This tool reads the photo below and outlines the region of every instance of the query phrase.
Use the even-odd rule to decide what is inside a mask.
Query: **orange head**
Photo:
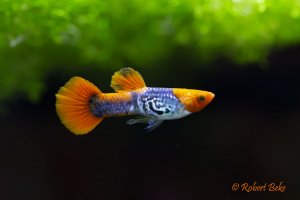
[[[175,95],[185,107],[187,111],[192,112],[197,112],[201,110],[209,104],[215,96],[212,92],[205,91],[201,90],[187,89],[179,89],[177,88],[172,90]]]

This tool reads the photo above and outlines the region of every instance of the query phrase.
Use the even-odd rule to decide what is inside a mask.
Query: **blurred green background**
[[[206,63],[220,58],[224,58],[238,64],[258,63],[262,66],[267,65],[267,57],[272,50],[299,44],[300,40],[300,0],[290,0],[287,4],[286,0],[248,0],[244,1],[236,0],[185,0],[156,0],[152,1],[130,0],[112,0],[108,1],[86,0],[66,0],[62,1],[48,0],[2,0],[0,8],[0,56],[0,72],[3,76],[0,80],[0,101],[10,100],[11,98],[22,97],[33,102],[38,102],[47,89],[46,79],[51,75],[59,73],[71,74],[91,68],[100,72],[106,69],[116,70],[123,66],[130,65],[157,70],[163,66],[172,68],[166,64],[170,60],[177,59],[179,51],[188,51],[189,58],[198,63]],[[201,68],[213,68],[208,64],[194,67]],[[193,66],[181,66],[185,68]],[[219,70],[215,68],[210,70]]]
[[[12,0],[0,0],[0,149],[0,200],[29,199],[119,199],[171,200],[228,199],[299,199],[299,189],[300,94],[300,0],[153,0],[149,1],[135,0]],[[145,133],[142,126],[129,126],[124,123],[129,118],[114,118],[105,120],[90,134],[80,137],[71,134],[60,122],[55,112],[55,92],[72,76],[81,76],[93,82],[104,92],[111,92],[110,81],[112,73],[127,65],[133,67],[142,74],[148,86],[193,88],[213,91],[217,96],[205,110],[180,120],[166,122],[150,134]],[[289,189],[283,193],[248,193],[231,191],[232,183],[255,182],[262,184],[282,181]]]

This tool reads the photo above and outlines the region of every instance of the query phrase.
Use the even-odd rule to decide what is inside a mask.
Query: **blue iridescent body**
[[[95,116],[102,117],[106,117],[124,115],[128,115],[132,113],[132,109],[134,105],[134,102],[130,100],[129,101],[123,100],[121,98],[117,101],[103,101],[99,99],[96,97],[93,98],[90,107],[92,112]]]
[[[158,88],[148,87],[146,91],[147,92],[145,92],[141,94],[137,93],[133,93],[133,98],[135,103],[135,107],[138,113],[138,114],[146,116],[152,117],[163,120],[174,119],[178,118],[180,114],[180,113],[184,112],[184,106],[175,96],[172,89],[170,88]]]
[[[169,120],[181,118],[190,114],[185,108],[183,104],[178,100],[174,94],[172,88],[163,88],[147,87],[145,91],[141,92],[134,91],[129,93],[131,98],[129,99],[120,98],[119,100],[109,101],[105,101],[97,100],[96,96],[91,106],[91,110],[93,114],[99,117],[107,116],[132,115],[139,115],[144,117],[139,117],[135,119],[132,119],[127,122],[128,124],[143,123],[148,123],[147,129],[152,130],[163,122],[163,120]]]

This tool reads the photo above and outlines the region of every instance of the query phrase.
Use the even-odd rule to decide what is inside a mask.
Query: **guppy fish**
[[[72,132],[77,135],[86,134],[92,130],[105,118],[116,116],[138,115],[139,117],[128,120],[126,124],[145,123],[149,124],[145,129],[150,131],[159,126],[165,120],[170,120],[182,118],[192,113],[200,111],[211,102],[215,95],[211,92],[201,90],[174,88],[169,88],[147,87],[140,73],[131,68],[123,68],[119,71],[114,73],[111,82],[111,86],[117,93],[103,93],[92,83],[80,77],[73,77],[62,87],[61,87],[56,95],[56,111],[62,123]]]

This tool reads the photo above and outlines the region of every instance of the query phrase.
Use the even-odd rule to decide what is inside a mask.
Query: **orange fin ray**
[[[140,73],[131,68],[123,68],[119,71],[114,73],[114,74],[112,77],[111,83],[111,87],[117,92],[126,92],[135,90],[147,87]]]
[[[80,77],[73,77],[62,87],[61,87],[56,95],[56,110],[59,117],[62,123],[72,132],[77,135],[86,134],[95,128],[104,118],[97,117],[93,115],[90,109],[90,98],[96,95],[102,94],[101,92],[95,85],[88,81]]]

